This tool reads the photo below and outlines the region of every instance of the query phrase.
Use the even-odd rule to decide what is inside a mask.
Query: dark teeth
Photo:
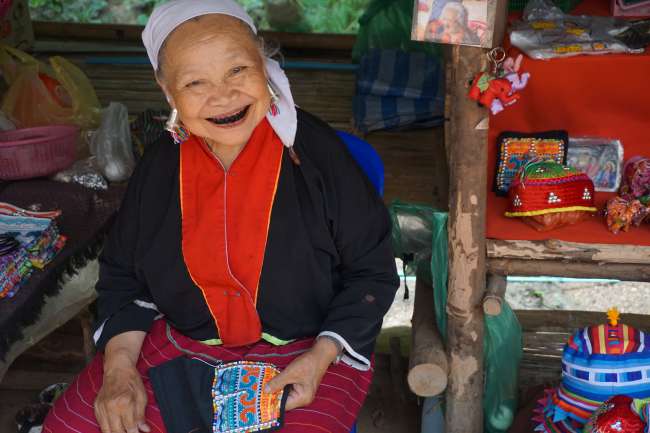
[[[224,125],[237,122],[243,118],[246,114],[250,106],[247,106],[241,111],[231,116],[224,117],[220,118],[209,118],[208,120],[218,125]]]

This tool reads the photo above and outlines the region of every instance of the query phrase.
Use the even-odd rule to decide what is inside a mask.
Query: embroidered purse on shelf
[[[536,133],[503,132],[497,139],[497,150],[496,169],[493,190],[500,196],[506,196],[513,180],[520,168],[527,162],[535,159],[550,160],[562,165],[566,164],[569,137],[566,131],[549,131]]]
[[[282,427],[288,388],[276,393],[267,393],[263,391],[265,385],[280,372],[276,367],[268,363],[244,361],[226,363],[213,366],[197,358],[180,357],[149,369],[149,375],[165,426],[169,433],[238,433],[271,432]]]

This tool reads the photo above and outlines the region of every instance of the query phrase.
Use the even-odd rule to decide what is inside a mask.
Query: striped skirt
[[[148,396],[148,404],[146,408],[146,419],[153,432],[160,433],[166,432],[147,372],[151,368],[189,352],[200,353],[225,362],[245,360],[272,363],[282,370],[293,360],[312,346],[313,339],[300,340],[284,346],[274,346],[265,342],[239,348],[224,348],[220,346],[209,346],[188,338],[173,330],[167,336],[165,320],[157,320],[144,341],[137,367],[142,377]],[[341,362],[329,368],[320,385],[312,405],[285,412],[284,427],[277,431],[283,433],[350,433],[369,389],[373,371],[362,372]],[[93,404],[102,383],[103,375],[103,356],[99,353],[57,401],[45,420],[42,432],[49,433],[77,432],[82,433],[101,433],[100,428],[95,418]]]

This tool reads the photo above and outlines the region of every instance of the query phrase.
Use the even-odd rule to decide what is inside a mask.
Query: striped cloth
[[[561,430],[562,423],[571,421],[575,425],[584,425],[592,414],[603,402],[616,395],[624,395],[637,399],[650,399],[650,335],[623,324],[613,325],[603,324],[580,329],[572,335],[564,348],[562,362],[562,382],[558,388],[547,393],[545,400],[540,403],[540,412],[544,414],[543,419],[539,419],[538,431],[551,432]]]
[[[398,50],[371,49],[361,58],[357,75],[357,85],[353,103],[355,127],[364,133],[374,130],[410,127],[430,127],[442,124],[444,113],[444,69],[440,58],[421,52],[409,52]]]
[[[276,432],[284,433],[350,433],[369,389],[372,378],[372,369],[364,372],[353,368],[343,363],[339,363],[329,368],[322,381],[312,405],[285,412],[284,427]],[[77,378],[57,401],[44,422],[43,433],[77,432],[82,433],[101,433],[94,415],[93,403],[102,384],[103,370],[103,357],[99,353],[93,361]],[[305,339],[283,346],[274,346],[265,342],[239,348],[224,348],[220,346],[208,346],[190,339],[172,330],[173,338],[181,349],[228,362],[246,360],[271,363],[282,369],[312,346],[314,339]],[[166,432],[147,373],[150,368],[183,355],[182,351],[174,345],[166,335],[164,320],[157,320],[145,340],[137,366],[148,394],[148,404],[146,410],[146,419],[153,433],[162,433]]]

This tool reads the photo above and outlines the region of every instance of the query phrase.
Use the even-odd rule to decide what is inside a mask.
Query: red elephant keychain
[[[505,51],[499,47],[490,51],[487,55],[492,67],[492,72],[483,71],[477,74],[472,81],[468,95],[471,99],[476,101],[481,105],[490,108],[492,114],[496,114],[502,111],[506,107],[513,104],[519,100],[520,96],[516,91],[521,89],[526,85],[520,86],[513,86],[512,80],[508,77],[504,76],[505,72],[502,66],[506,56]],[[517,63],[521,63],[521,59],[517,58]],[[528,80],[529,75],[526,75],[524,80]]]

